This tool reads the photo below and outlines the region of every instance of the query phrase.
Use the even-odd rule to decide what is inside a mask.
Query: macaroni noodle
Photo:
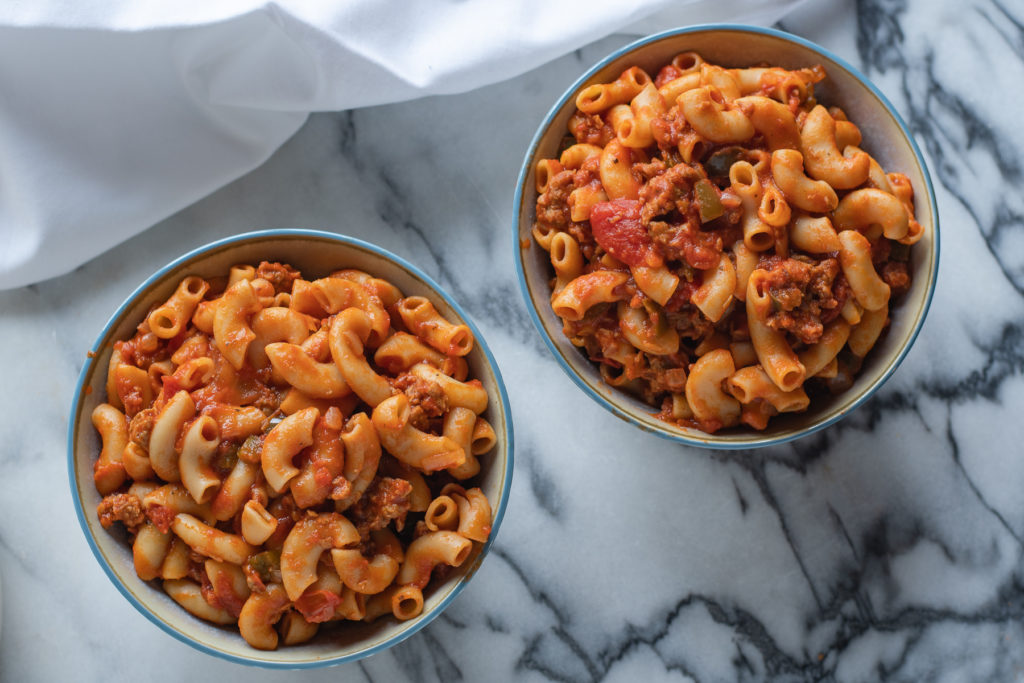
[[[161,580],[164,591],[190,614],[217,625],[235,624],[250,646],[263,650],[310,640],[325,622],[370,620],[387,615],[403,621],[421,614],[425,591],[449,574],[434,567],[460,565],[491,535],[491,503],[472,482],[498,438],[487,420],[488,392],[470,376],[466,358],[475,343],[469,326],[450,322],[423,296],[406,297],[392,283],[348,268],[309,282],[287,264],[237,265],[224,278],[185,277],[168,301],[154,308],[131,338],[115,343],[107,376],[107,401],[93,410],[92,421],[101,438],[94,466],[96,488],[103,496],[97,512],[104,527],[120,521],[128,531],[136,573],[145,581]],[[640,119],[658,113],[638,108]]]

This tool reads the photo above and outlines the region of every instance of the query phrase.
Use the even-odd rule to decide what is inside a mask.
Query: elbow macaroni
[[[567,130],[573,138],[559,157],[536,161],[537,210],[532,233],[551,259],[551,306],[569,340],[598,365],[604,381],[661,408],[660,419],[710,432],[742,423],[759,430],[777,413],[806,410],[810,385],[839,392],[886,328],[892,302],[910,286],[909,247],[921,239],[924,229],[914,218],[913,190],[903,174],[886,172],[870,153],[870,142],[840,109],[818,104],[813,86],[826,77],[821,66],[792,70],[768,66],[727,70],[687,51],[650,75],[633,66],[613,82],[588,85],[580,91]],[[444,433],[466,453],[466,419],[446,425]],[[604,125],[601,142],[595,142],[594,126]]]
[[[475,343],[469,327],[446,320],[428,298],[404,296],[394,285],[358,270],[339,270],[322,279],[305,280],[288,265],[265,263],[235,267],[219,282],[192,275],[182,280],[172,296],[148,315],[133,338],[115,343],[107,375],[107,399],[91,416],[100,439],[93,473],[103,509],[127,527],[136,571],[143,580],[161,580],[164,591],[193,616],[218,625],[236,624],[243,639],[258,650],[305,642],[317,635],[323,622],[363,621],[388,615],[400,620],[418,616],[436,564],[461,565],[491,533],[491,505],[479,488],[448,485],[447,496],[437,493],[454,478],[469,486],[498,439],[486,418],[489,396],[481,383],[470,377],[466,357]],[[581,275],[579,245],[572,243],[560,255],[569,280]],[[435,536],[438,508],[431,500],[450,501],[443,536]],[[637,114],[652,120],[659,111],[638,108]],[[575,151],[584,161],[594,150]]]

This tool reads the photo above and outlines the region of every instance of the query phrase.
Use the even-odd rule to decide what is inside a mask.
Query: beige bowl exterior
[[[909,349],[926,316],[937,274],[939,241],[935,199],[927,169],[912,137],[886,98],[849,64],[812,43],[779,31],[752,27],[711,25],[665,32],[625,47],[603,60],[568,90],[546,117],[527,153],[519,179],[515,202],[517,217],[514,235],[516,262],[526,303],[546,343],[572,379],[589,395],[619,417],[660,436],[685,443],[712,448],[737,449],[771,445],[801,437],[839,420],[873,393],[895,369]],[[850,390],[825,400],[813,402],[807,412],[775,416],[763,433],[738,427],[710,434],[669,424],[655,418],[656,409],[602,381],[597,368],[561,333],[561,320],[552,312],[548,282],[552,273],[547,253],[533,242],[531,235],[536,197],[534,170],[539,159],[556,157],[579,91],[591,84],[612,81],[625,69],[636,64],[653,75],[677,53],[696,50],[707,61],[732,68],[768,64],[792,69],[822,64],[829,78],[814,87],[816,96],[823,104],[841,107],[863,133],[862,147],[876,158],[886,171],[906,173],[915,191],[916,216],[926,234],[911,251],[912,288],[891,312],[891,328],[868,357]]]
[[[512,468],[512,431],[507,397],[494,361],[474,325],[413,267],[398,260],[377,247],[329,233],[279,230],[238,236],[202,248],[174,262],[137,290],[111,319],[93,350],[94,356],[83,369],[69,424],[69,475],[79,517],[94,553],[117,588],[147,617],[170,634],[206,652],[239,662],[271,667],[298,668],[321,666],[360,658],[394,645],[418,630],[443,610],[478,568],[497,531],[508,499]],[[134,571],[131,549],[123,535],[102,529],[95,511],[101,497],[93,485],[93,464],[102,445],[90,419],[93,408],[104,401],[106,370],[114,342],[131,336],[152,305],[167,299],[183,276],[211,277],[226,274],[231,265],[246,263],[256,264],[262,260],[285,262],[299,269],[307,278],[320,277],[342,268],[357,268],[397,285],[405,295],[427,296],[448,320],[469,324],[478,342],[467,358],[472,376],[480,379],[488,393],[489,405],[484,415],[492,424],[499,440],[492,454],[481,458],[482,469],[478,479],[495,513],[491,540],[483,547],[475,543],[472,556],[445,581],[426,592],[423,614],[404,623],[386,617],[369,624],[354,622],[322,630],[312,642],[265,653],[250,647],[239,635],[236,627],[219,627],[191,616],[152,582],[141,581]]]

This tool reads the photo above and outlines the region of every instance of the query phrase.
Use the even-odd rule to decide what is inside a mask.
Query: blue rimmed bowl
[[[865,402],[893,373],[909,351],[924,322],[935,287],[939,257],[939,228],[935,197],[930,177],[919,149],[907,127],[888,99],[859,71],[833,53],[809,41],[778,30],[739,25],[717,24],[695,26],[663,32],[629,44],[598,62],[567,89],[544,118],[526,152],[517,183],[514,200],[513,251],[521,289],[533,322],[559,364],[584,393],[614,414],[644,430],[684,444],[721,449],[744,449],[778,444],[808,435],[831,425]],[[653,75],[677,53],[696,50],[707,61],[732,68],[768,64],[792,69],[822,64],[829,78],[815,86],[815,95],[823,104],[840,106],[863,133],[862,147],[876,158],[885,170],[907,174],[915,191],[916,218],[925,229],[925,235],[911,251],[912,289],[894,306],[891,327],[867,358],[849,390],[828,398],[816,397],[807,411],[776,416],[761,433],[740,426],[711,435],[656,419],[657,409],[603,382],[596,366],[562,334],[562,321],[551,311],[549,280],[553,275],[547,253],[534,243],[531,236],[537,195],[534,176],[537,160],[557,157],[578,92],[588,85],[612,81],[626,68],[636,64]]]
[[[170,635],[204,652],[244,664],[276,668],[309,668],[333,665],[366,657],[403,641],[433,620],[453,601],[479,567],[497,533],[507,505],[513,469],[513,432],[508,398],[498,367],[480,332],[461,307],[428,276],[408,262],[372,244],[328,232],[283,229],[248,233],[211,243],[182,256],[151,276],[129,296],[104,326],[84,366],[73,398],[68,431],[68,466],[71,490],[79,520],[91,549],[113,584],[143,615]],[[491,503],[494,517],[490,537],[464,564],[426,592],[423,613],[417,618],[402,622],[384,617],[370,624],[350,622],[340,628],[324,629],[309,643],[266,652],[252,649],[233,627],[219,627],[193,617],[154,584],[140,580],[134,569],[131,549],[125,537],[101,528],[96,512],[100,497],[94,486],[92,469],[101,445],[89,418],[94,407],[105,400],[106,370],[114,341],[130,337],[153,305],[166,299],[185,275],[216,276],[226,274],[232,264],[277,261],[291,264],[308,277],[320,277],[342,268],[357,268],[392,282],[407,295],[427,296],[446,318],[469,325],[477,341],[467,358],[472,376],[481,380],[489,395],[489,406],[484,415],[492,424],[498,437],[495,451],[482,459],[478,482]]]

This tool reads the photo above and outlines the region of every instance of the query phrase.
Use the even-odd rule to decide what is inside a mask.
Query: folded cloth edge
[[[104,29],[81,28],[72,12],[60,28],[27,25],[33,18],[0,9],[0,56],[0,89],[10,96],[0,103],[0,148],[7,150],[0,162],[0,235],[10,246],[0,258],[0,290],[61,275],[261,165],[299,129],[310,113],[405,101],[426,95],[462,92],[514,77],[626,26],[634,34],[675,25],[682,16],[713,20],[722,9],[764,22],[775,21],[804,0],[697,0],[679,5],[663,0],[647,0],[628,10],[616,7],[555,40],[542,30],[536,46],[525,33],[498,45],[481,47],[463,64],[450,55],[438,55],[436,73],[429,79],[409,77],[424,65],[415,58],[431,54],[429,40],[410,47],[404,62],[382,48],[383,36],[347,35],[328,21],[320,23],[301,2],[264,2],[244,13],[203,24],[140,27],[129,11]],[[84,105],[68,110],[66,92],[82,92]],[[361,0],[343,4],[359,18]],[[215,3],[219,9],[248,4],[240,1]]]

